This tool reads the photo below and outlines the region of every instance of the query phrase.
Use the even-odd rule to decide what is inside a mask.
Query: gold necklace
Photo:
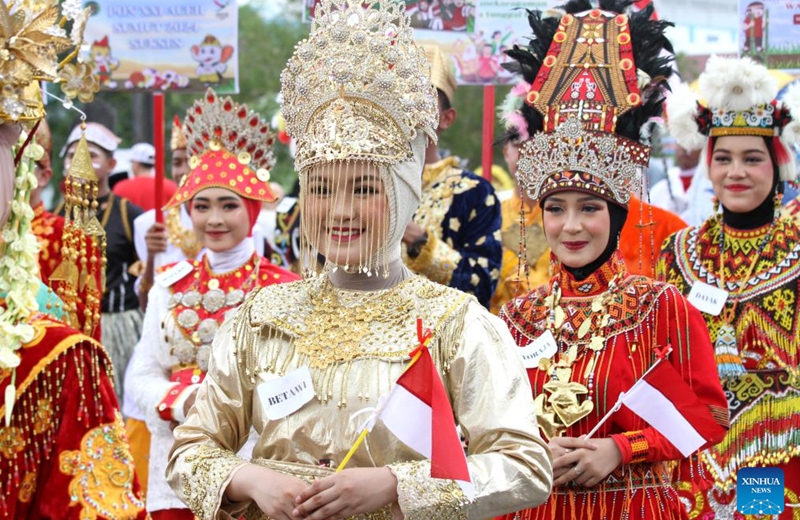
[[[608,304],[617,288],[617,274],[610,283],[608,289],[594,299],[591,306],[591,313],[577,329],[578,340],[585,338],[590,330],[594,330],[587,347],[596,354],[588,361],[584,375],[588,385],[575,381],[571,381],[573,366],[578,356],[578,344],[573,344],[568,347],[565,356],[559,356],[558,362],[553,363],[548,357],[540,360],[540,370],[544,370],[551,379],[543,385],[544,392],[539,394],[534,402],[540,426],[548,438],[561,435],[566,429],[592,412],[594,405],[592,397],[594,374],[593,370],[600,352],[604,349],[606,339],[604,331],[610,320]],[[544,300],[549,309],[547,320],[547,328],[553,335],[558,345],[561,328],[567,315],[559,303],[561,296],[561,290],[557,282],[554,282],[551,292]],[[587,395],[586,399],[579,403],[578,395]]]

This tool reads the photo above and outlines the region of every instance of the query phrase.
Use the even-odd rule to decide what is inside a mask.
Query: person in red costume
[[[621,16],[629,1],[600,1],[600,9],[593,9],[588,1],[572,1],[560,19],[529,17],[534,34],[527,49],[516,49],[510,53],[530,87],[520,112],[530,138],[521,144],[517,175],[518,183],[542,209],[542,230],[551,250],[552,277],[547,284],[510,301],[500,312],[518,346],[531,382],[539,429],[548,441],[554,457],[554,484],[551,496],[542,506],[508,515],[504,519],[619,519],[677,520],[685,517],[671,470],[685,455],[660,432],[626,407],[613,411],[620,393],[629,391],[660,358],[670,364],[704,406],[702,424],[715,432],[704,438],[707,446],[721,439],[727,427],[727,406],[720,382],[713,372],[713,350],[700,313],[672,286],[628,271],[618,244],[630,207],[638,203],[631,194],[639,191],[642,171],[649,161],[649,146],[639,142],[639,130],[649,117],[660,112],[666,81],[671,72],[669,61],[656,59],[668,42],[663,35],[664,25],[651,20],[652,8]],[[575,67],[601,56],[608,60],[628,60],[629,67]],[[680,479],[690,478],[691,465],[683,461]],[[657,78],[640,83],[637,74]],[[647,39],[647,49],[632,37]],[[598,85],[607,85],[611,93],[603,94]],[[597,39],[586,44],[587,33]]]
[[[60,519],[74,520],[90,518],[107,520],[142,519],[146,516],[113,386],[111,361],[103,348],[97,341],[74,330],[54,317],[63,305],[43,304],[37,296],[43,285],[36,275],[36,240],[30,232],[28,197],[37,180],[32,174],[39,149],[26,150],[25,135],[18,140],[20,126],[6,120],[6,113],[0,114],[0,175],[0,226],[4,240],[0,247],[0,331],[0,395],[4,396],[0,411],[0,517],[17,520]],[[15,172],[14,156],[19,159]]]
[[[267,123],[256,114],[209,89],[204,97],[189,110],[185,123],[191,170],[166,208],[187,205],[196,237],[207,249],[200,258],[170,264],[162,267],[149,294],[142,338],[136,347],[126,388],[143,414],[151,435],[147,495],[148,509],[153,519],[193,519],[193,515],[171,491],[164,477],[169,451],[173,443],[172,428],[183,421],[206,374],[213,339],[224,319],[241,304],[251,290],[268,285],[299,280],[299,276],[272,264],[256,253],[252,232],[263,203],[276,200],[269,186],[269,171],[275,163],[271,148],[274,140]],[[215,137],[214,127],[226,128],[223,137]]]

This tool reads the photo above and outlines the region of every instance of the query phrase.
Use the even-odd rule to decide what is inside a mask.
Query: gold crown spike
[[[79,179],[88,182],[99,182],[93,167],[90,153],[88,149],[88,144],[84,135],[81,135],[75,150],[67,175],[75,179]]]
[[[271,170],[275,163],[275,158],[271,148],[276,138],[263,118],[245,105],[234,102],[230,97],[220,98],[213,89],[209,88],[203,98],[196,100],[194,104],[188,111],[184,121],[185,135],[192,169],[199,161],[199,157],[208,151],[217,151],[221,148],[238,155],[239,162],[255,171],[262,170]]]
[[[430,68],[424,50],[415,45],[409,17],[402,2],[367,0],[322,0],[318,6],[309,38],[300,42],[281,75],[282,89],[282,114],[285,118],[287,133],[297,140],[296,167],[300,171],[318,162],[348,159],[364,159],[389,164],[405,161],[411,156],[410,143],[420,129],[435,141],[438,122],[438,104],[436,92],[430,81]]]
[[[533,200],[538,200],[541,194],[560,188],[578,187],[603,198],[611,198],[627,205],[632,192],[640,192],[641,170],[649,163],[650,147],[612,133],[586,131],[577,117],[571,116],[551,133],[539,132],[522,144],[517,174],[519,183]]]

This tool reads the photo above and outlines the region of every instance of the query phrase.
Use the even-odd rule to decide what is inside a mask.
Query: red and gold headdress
[[[533,200],[540,200],[557,191],[574,190],[584,191],[626,207],[632,193],[640,189],[642,172],[649,162],[649,146],[640,142],[640,129],[649,117],[659,114],[663,99],[662,86],[671,72],[668,58],[658,58],[660,51],[670,46],[662,33],[668,23],[650,20],[650,9],[630,14],[621,14],[629,3],[607,0],[600,3],[600,9],[593,9],[587,0],[568,2],[560,19],[533,16],[530,21],[535,35],[527,49],[515,48],[508,54],[518,61],[510,69],[523,73],[525,81],[532,83],[521,111],[531,137],[521,145],[517,176],[520,185]],[[634,63],[635,53],[643,63]],[[638,39],[645,42],[637,48]]]
[[[276,198],[269,185],[270,170],[274,165],[275,159],[271,149],[275,139],[266,121],[245,105],[234,102],[230,97],[220,98],[209,88],[205,95],[190,108],[184,121],[191,170],[166,207],[174,207],[189,201],[201,190],[211,187],[220,187],[230,190],[247,199],[272,203]]]
[[[180,149],[187,149],[187,141],[182,123],[176,113],[174,117],[171,135],[170,144],[170,150],[173,151]]]

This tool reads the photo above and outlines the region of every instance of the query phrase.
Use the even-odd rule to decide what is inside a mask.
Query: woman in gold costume
[[[283,111],[289,131],[297,141],[296,167],[300,174],[306,280],[258,290],[222,328],[214,343],[209,371],[186,422],[175,430],[176,441],[167,470],[170,485],[197,514],[207,520],[223,514],[256,518],[484,518],[543,502],[549,493],[552,478],[549,453],[534,427],[536,421],[528,382],[507,330],[472,297],[414,275],[401,263],[400,248],[403,231],[418,205],[426,141],[435,138],[437,102],[424,52],[416,47],[402,2],[322,0],[308,40],[299,43],[282,76]],[[335,473],[361,431],[356,413],[379,406],[378,399],[404,371],[409,354],[417,345],[417,318],[432,333],[427,346],[452,404],[453,414],[469,444],[467,461],[475,495],[470,499],[454,480],[432,478],[432,462],[399,441],[381,422],[376,425],[342,472]],[[259,435],[250,464],[234,456],[253,427]],[[320,257],[325,265],[316,273]]]

